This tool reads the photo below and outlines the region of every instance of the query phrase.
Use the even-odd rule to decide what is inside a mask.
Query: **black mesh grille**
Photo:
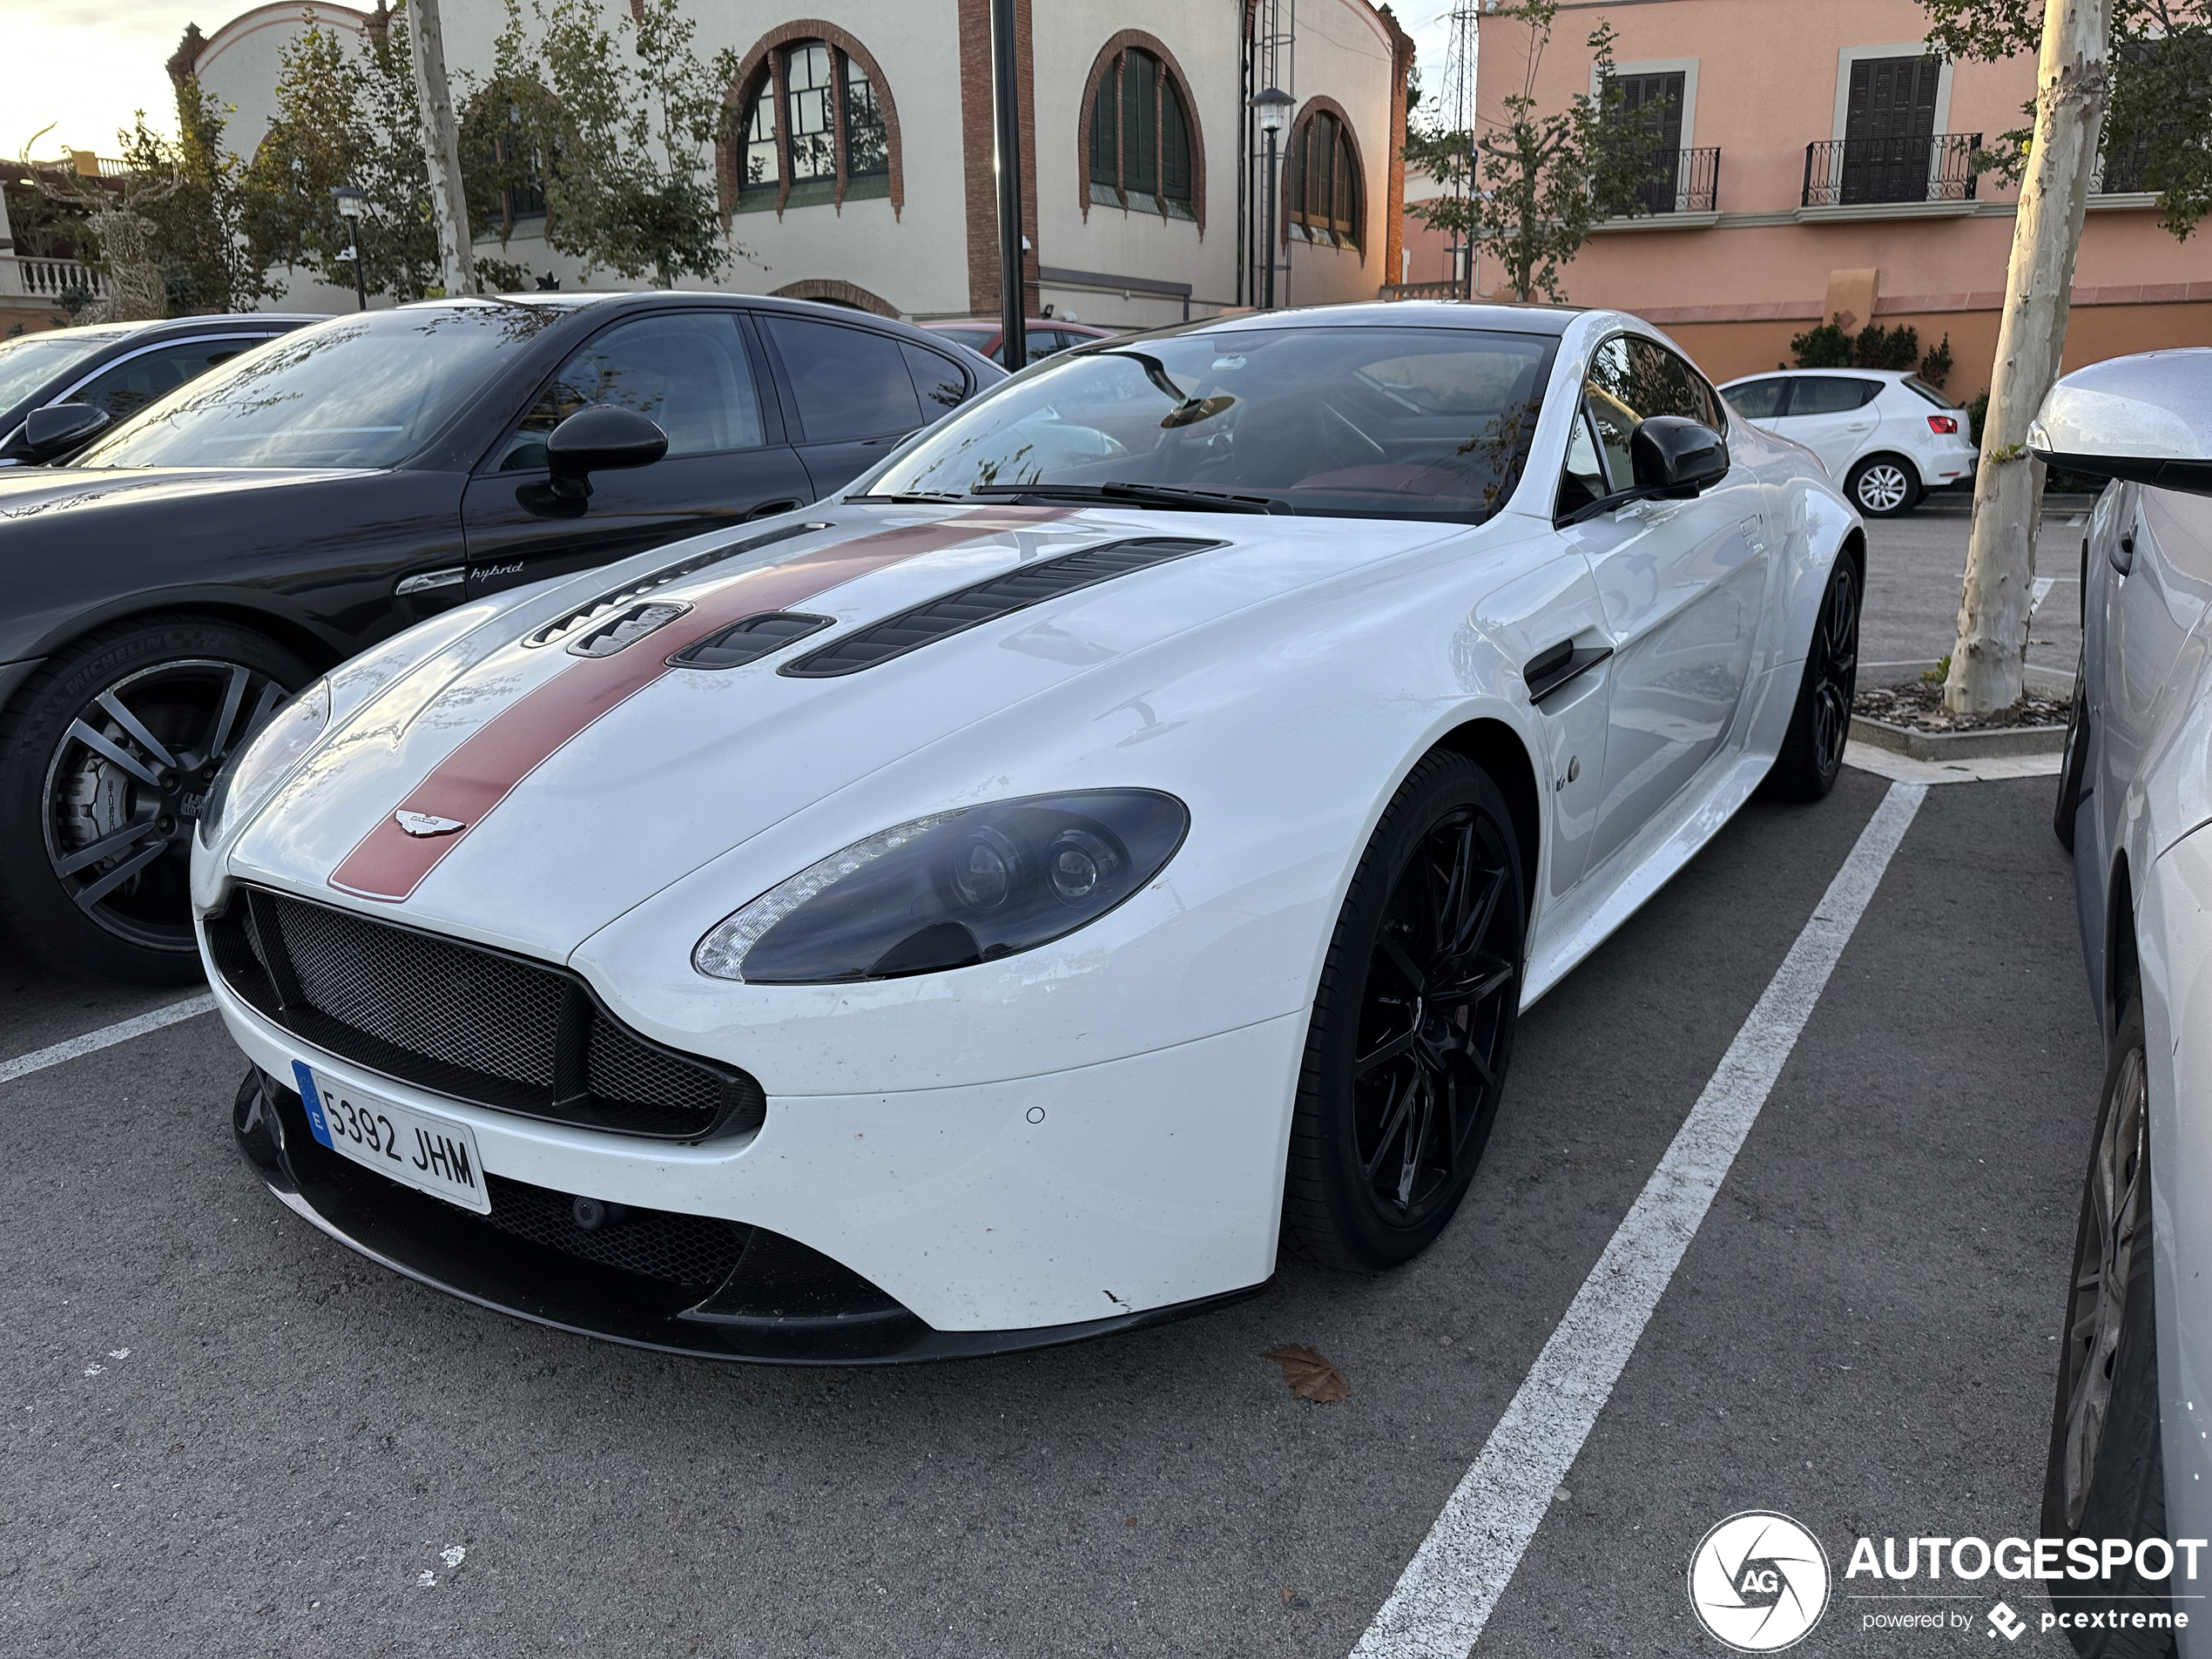
[[[753,1231],[751,1227],[711,1217],[644,1209],[617,1209],[607,1224],[588,1231],[575,1221],[574,1200],[568,1195],[487,1173],[486,1184],[491,1204],[489,1223],[527,1242],[610,1266],[704,1291],[721,1285],[735,1266]]]
[[[938,598],[841,637],[785,665],[779,672],[792,677],[833,677],[857,672],[949,636],[1042,602],[1147,567],[1222,545],[1217,541],[1157,537],[1122,541],[1035,563]]]
[[[306,1041],[388,1076],[456,1098],[529,1116],[617,1132],[688,1140],[757,1129],[765,1115],[760,1085],[743,1071],[658,1045],[624,1027],[599,1005],[580,977],[546,964],[262,889],[243,888],[222,914],[206,921],[211,958],[227,984],[254,1008]]]

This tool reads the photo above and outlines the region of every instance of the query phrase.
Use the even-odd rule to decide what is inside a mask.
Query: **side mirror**
[[[550,494],[579,503],[591,494],[590,475],[595,471],[637,467],[655,463],[665,455],[669,445],[665,434],[653,421],[632,410],[605,405],[596,405],[581,410],[564,420],[549,435],[546,445]]]
[[[33,410],[25,420],[17,451],[20,458],[35,464],[45,463],[80,448],[112,422],[109,413],[90,404],[65,402]]]
[[[1725,477],[1730,465],[1725,440],[1711,428],[1683,416],[1653,415],[1638,423],[1630,434],[1629,448],[1635,489],[1658,495],[1693,496]]]
[[[2197,495],[2212,496],[2212,347],[2157,351],[2111,359],[2060,378],[2047,394],[2027,437],[2029,452],[2053,467]]]

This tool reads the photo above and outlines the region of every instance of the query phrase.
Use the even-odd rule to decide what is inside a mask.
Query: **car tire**
[[[1912,462],[1903,455],[1886,452],[1866,456],[1850,468],[1845,482],[1845,495],[1863,515],[1871,517],[1899,516],[1912,512],[1925,494],[1919,473]]]
[[[1763,789],[1770,798],[1803,802],[1819,800],[1831,790],[1840,772],[1855,695],[1861,599],[1858,563],[1847,552],[1838,556],[1822,598],[1791,721]]]
[[[2048,1538],[2164,1538],[2166,1521],[2156,1349],[2145,1032],[2140,1000],[2131,995],[2113,1036],[2079,1217],[2047,1460],[2040,1534]],[[2130,1562],[2091,1594],[2071,1591],[2067,1581],[2052,1581],[2049,1600],[2060,1611],[2170,1613],[2168,1580],[2148,1580]],[[2093,1659],[2146,1659],[2175,1651],[2171,1631],[2069,1629],[2076,1651]]]
[[[48,659],[0,716],[0,921],[31,958],[71,974],[149,984],[187,984],[201,976],[189,907],[189,858],[195,823],[216,770],[276,705],[310,679],[314,671],[293,652],[248,629],[212,619],[178,616],[138,619],[90,634]],[[85,860],[102,845],[115,850]]]
[[[1412,1260],[1440,1233],[1465,1196],[1495,1120],[1517,1024],[1527,923],[1522,851],[1507,798],[1480,765],[1455,753],[1436,752],[1419,763],[1393,797],[1359,862],[1329,945],[1315,998],[1293,1115],[1286,1169],[1283,1238],[1291,1255],[1336,1269],[1373,1273]]]
[[[2091,734],[2086,705],[2086,643],[2077,667],[2057,796],[2054,810],[2054,832],[2061,846],[2071,854],[2075,850],[2078,813],[2083,799],[2082,786]]]

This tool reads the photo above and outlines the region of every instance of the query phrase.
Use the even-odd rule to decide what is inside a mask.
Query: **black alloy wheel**
[[[1330,1266],[1372,1271],[1409,1261],[1439,1235],[1466,1193],[1497,1116],[1519,1012],[1527,924],[1521,854],[1506,799],[1479,765],[1453,754],[1424,759],[1393,799],[1363,859],[1337,927],[1317,1000],[1296,1111],[1286,1187],[1285,1235],[1296,1251]]]
[[[2051,1538],[2163,1538],[2166,1524],[2154,1297],[2147,1055],[2141,1001],[2131,995],[2114,1035],[2079,1217],[2048,1452],[2040,1532]],[[2169,1612],[2168,1580],[2147,1580],[2130,1561],[2101,1581],[2050,1586],[2051,1601],[2062,1610]],[[2109,1659],[2173,1653],[2171,1632],[2092,1628],[2068,1632],[2079,1653]]]
[[[41,671],[0,726],[0,911],[31,954],[71,971],[156,983],[188,981],[199,973],[190,913],[189,875],[192,837],[220,767],[310,675],[305,664],[263,637],[226,624],[182,618],[95,635]]]
[[[1817,617],[1792,719],[1765,786],[1769,793],[1783,799],[1808,801],[1824,798],[1838,777],[1849,738],[1858,657],[1860,598],[1858,568],[1848,552],[1838,556]]]

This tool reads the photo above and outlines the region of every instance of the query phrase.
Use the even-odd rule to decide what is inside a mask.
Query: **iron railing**
[[[2155,188],[2146,180],[2149,158],[2149,134],[2139,132],[2131,142],[2116,150],[2108,147],[2100,155],[2093,173],[2090,189],[2093,194],[2141,192]]]
[[[1436,281],[1383,284],[1379,290],[1380,298],[1386,301],[1420,300],[1456,300],[1467,299],[1467,285],[1463,280],[1447,280]]]
[[[1610,205],[1611,218],[1677,212],[1710,212],[1716,210],[1720,148],[1704,147],[1662,152],[1655,161],[1654,176],[1622,202]]]
[[[1976,197],[1977,171],[1974,162],[1983,135],[1976,133],[1814,141],[1807,145],[1802,203],[1808,207],[1870,204],[1973,200]]]

